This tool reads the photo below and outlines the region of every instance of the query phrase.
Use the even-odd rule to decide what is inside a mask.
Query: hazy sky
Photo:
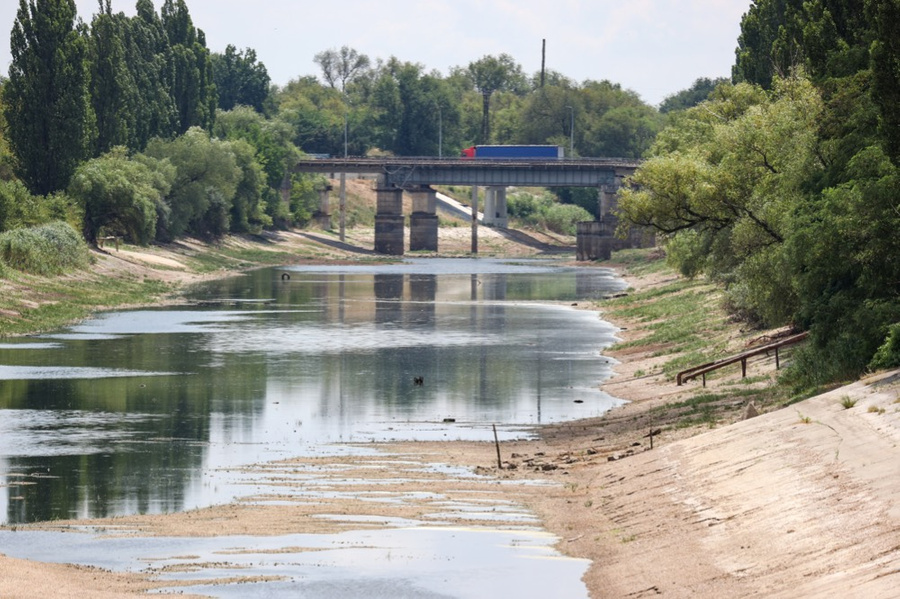
[[[510,54],[529,75],[540,71],[542,39],[546,39],[546,68],[555,70],[576,81],[608,79],[638,93],[646,102],[656,105],[667,96],[690,86],[698,77],[730,76],[741,17],[749,8],[752,0],[343,0],[321,1],[293,0],[187,0],[194,24],[205,32],[210,50],[221,53],[229,43],[240,49],[253,48],[275,84],[283,85],[296,77],[321,74],[312,57],[318,52],[347,45],[375,60],[394,56],[403,61],[417,62],[446,75],[451,67],[465,65],[485,55]],[[0,72],[6,75],[11,58],[8,42],[19,2],[13,0],[0,0]],[[88,22],[97,9],[97,0],[76,0],[80,17]],[[112,0],[112,10],[134,15],[134,0]],[[154,0],[158,10],[163,0]]]

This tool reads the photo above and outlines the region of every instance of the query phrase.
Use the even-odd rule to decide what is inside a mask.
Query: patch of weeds
[[[809,416],[805,416],[798,411],[798,413],[799,421],[804,424],[809,424],[813,421],[812,420]]]
[[[849,409],[855,406],[858,400],[852,398],[848,395],[846,395],[841,398],[841,404],[844,409]]]
[[[729,400],[727,396],[709,393],[698,395],[682,401],[668,404],[654,408],[650,411],[660,417],[664,417],[669,420],[673,421],[673,426],[677,429],[700,425],[714,426],[717,421],[717,411],[729,408],[730,404],[719,405]]]
[[[871,413],[884,414],[885,412],[885,408],[873,405],[868,408],[867,412]]]
[[[762,374],[763,375],[752,376],[725,383],[723,383],[727,386],[735,386],[740,385],[744,386],[749,385],[753,385],[758,383],[771,382],[772,378],[770,375]]]
[[[591,500],[586,500],[584,503],[584,507],[588,508],[592,507],[593,503],[593,501]]]
[[[643,369],[639,369],[635,371],[634,376],[635,378],[639,378],[645,376],[646,373],[645,372]]]
[[[623,537],[620,539],[622,543],[629,543],[634,541],[638,537],[634,534],[632,534]]]

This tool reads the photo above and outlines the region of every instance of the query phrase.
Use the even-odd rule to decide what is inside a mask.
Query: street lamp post
[[[440,104],[437,105],[439,120],[439,158],[442,158],[442,113]]]
[[[569,157],[572,158],[574,157],[574,107],[570,106],[565,107],[569,110],[570,114],[570,146]]]
[[[346,173],[341,171],[340,178],[339,205],[339,238],[341,242],[345,242],[346,224]],[[348,120],[347,113],[345,110],[344,115],[344,158],[348,158]]]

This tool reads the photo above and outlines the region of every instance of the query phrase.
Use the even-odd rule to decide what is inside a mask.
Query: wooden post
[[[775,351],[776,370],[780,369],[779,349],[776,346]]]
[[[497,456],[497,461],[498,469],[502,469],[502,463],[501,459],[500,448],[497,434],[496,425],[492,424],[493,431]]]
[[[742,360],[741,358],[742,374],[742,378],[746,378],[747,363],[747,359],[743,358]]]

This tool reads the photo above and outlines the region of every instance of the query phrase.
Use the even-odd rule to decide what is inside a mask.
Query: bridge
[[[615,241],[612,235],[615,228],[614,212],[616,193],[624,179],[639,166],[640,161],[621,159],[572,159],[552,160],[436,158],[432,157],[404,158],[321,158],[300,160],[294,167],[294,172],[342,175],[341,203],[344,203],[343,174],[365,174],[377,176],[376,192],[377,198],[375,233],[375,252],[401,256],[404,252],[404,218],[401,195],[405,192],[412,197],[413,210],[410,216],[410,251],[423,250],[437,251],[437,209],[436,192],[430,185],[459,185],[472,187],[472,215],[477,214],[477,187],[485,187],[485,202],[483,224],[504,229],[508,224],[506,187],[596,187],[600,195],[600,209],[596,220],[578,225],[578,259],[608,258]],[[322,192],[317,218],[330,222],[329,188]],[[472,230],[472,251],[477,253],[477,220],[473,215]]]

